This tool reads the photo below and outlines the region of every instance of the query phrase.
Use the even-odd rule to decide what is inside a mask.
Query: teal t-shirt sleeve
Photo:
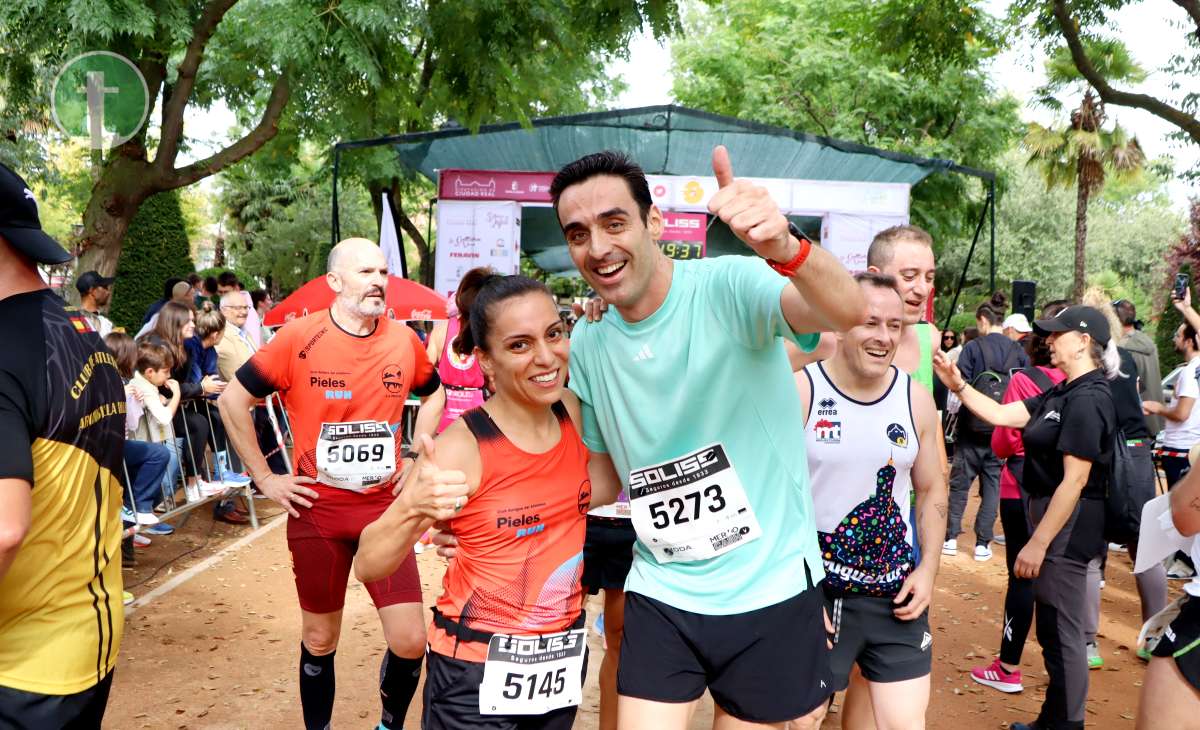
[[[716,268],[711,274],[711,284],[709,288],[709,302],[715,314],[735,339],[751,349],[761,349],[768,346],[776,337],[785,337],[792,340],[805,352],[811,352],[819,343],[819,333],[794,333],[784,317],[781,305],[782,291],[790,282],[772,270],[758,257],[729,255],[713,260]]]
[[[569,357],[569,373],[568,386],[580,400],[582,427],[582,440],[589,450],[598,453],[607,453],[608,450],[600,430],[588,382],[581,363],[580,349],[586,347],[581,341],[586,337],[580,333],[587,325],[580,321],[571,336],[571,349]]]

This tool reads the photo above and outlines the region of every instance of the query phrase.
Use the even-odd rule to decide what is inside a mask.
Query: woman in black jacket
[[[974,414],[992,425],[1021,429],[1025,451],[1022,486],[1029,496],[1028,515],[1033,531],[1013,566],[1018,578],[1035,578],[1036,629],[1050,681],[1041,711],[1034,724],[1012,723],[1013,730],[1074,730],[1084,728],[1088,673],[1085,627],[1088,615],[1087,576],[1089,563],[1104,553],[1105,498],[1118,423],[1108,381],[1119,373],[1119,357],[1105,315],[1090,306],[1070,306],[1053,318],[1037,320],[1034,330],[1046,337],[1057,366],[1068,375],[1064,382],[1032,398],[1001,405],[969,386],[956,366],[939,353],[934,354],[934,371]]]

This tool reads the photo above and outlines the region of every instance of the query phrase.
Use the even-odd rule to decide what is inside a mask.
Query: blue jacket
[[[204,348],[198,335],[185,340],[184,344],[189,356],[189,371],[187,375],[188,382],[195,383],[200,383],[204,376],[211,375],[219,377],[217,364],[218,356],[215,347]]]

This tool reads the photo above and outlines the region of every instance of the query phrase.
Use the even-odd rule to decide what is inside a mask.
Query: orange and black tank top
[[[478,632],[523,635],[550,633],[569,628],[581,612],[583,593],[581,584],[586,516],[592,492],[587,470],[588,453],[561,402],[552,406],[562,431],[558,444],[544,454],[526,453],[509,441],[482,407],[467,412],[462,418],[477,439],[482,467],[479,488],[450,524],[458,539],[457,557],[447,567],[436,609],[447,619]],[[431,650],[444,655],[481,663],[486,658],[487,643],[461,640],[432,625],[429,631]]]

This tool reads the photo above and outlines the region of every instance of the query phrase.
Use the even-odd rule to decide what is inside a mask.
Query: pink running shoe
[[[1001,664],[999,658],[995,658],[989,666],[972,668],[971,678],[978,683],[988,686],[1007,693],[1018,693],[1023,691],[1022,677],[1019,669],[1011,673],[1006,671]]]

